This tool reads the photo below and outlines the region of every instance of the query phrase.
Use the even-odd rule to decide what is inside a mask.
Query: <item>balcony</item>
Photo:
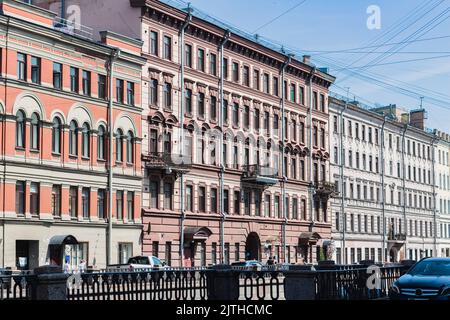
[[[53,24],[54,29],[70,35],[75,36],[89,40],[93,40],[93,29],[89,27],[76,23],[77,22],[67,20],[60,17],[55,17]]]
[[[314,186],[316,194],[316,195],[322,198],[329,198],[338,196],[338,192],[336,190],[335,184],[330,182],[325,181],[321,181],[319,182],[315,182]]]
[[[277,174],[277,169],[266,166],[256,165],[247,165],[242,168],[243,170],[242,181],[253,184],[265,186],[271,186],[277,184],[279,180]]]
[[[397,233],[389,232],[388,237],[388,241],[398,242],[402,242],[406,241],[406,234],[402,233]]]
[[[147,170],[154,171],[163,171],[167,174],[175,173],[176,174],[189,172],[192,166],[192,160],[191,156],[177,154],[157,152],[147,154],[142,156],[142,160],[144,163]]]

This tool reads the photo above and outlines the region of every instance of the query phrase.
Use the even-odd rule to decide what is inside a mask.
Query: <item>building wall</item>
[[[103,140],[105,156],[102,160],[98,155],[99,131],[101,125],[107,131],[109,126],[108,105],[108,86],[109,72],[107,68],[112,48],[98,43],[69,36],[60,32],[41,27],[33,22],[20,19],[20,15],[6,21],[6,10],[0,18],[1,81],[0,100],[1,121],[0,128],[2,180],[0,190],[1,229],[0,236],[1,262],[3,266],[16,267],[16,240],[29,240],[40,241],[33,249],[38,255],[39,264],[48,263],[48,241],[54,235],[73,235],[81,242],[89,242],[87,264],[105,268],[106,258],[107,197],[104,202],[103,217],[98,208],[100,189],[107,194],[108,182],[108,139]],[[140,126],[141,110],[140,88],[141,68],[140,58],[126,53],[118,58],[114,68],[114,98],[116,102],[116,79],[122,79],[125,83],[122,94],[125,98],[124,103],[114,102],[113,125],[115,134],[122,130],[123,162],[116,158],[119,144],[117,134],[113,144],[114,165],[113,198],[113,262],[118,262],[118,242],[132,243],[135,255],[141,251],[141,185],[142,175],[140,158],[141,150],[141,130]],[[69,152],[70,123],[76,121],[77,152]],[[60,152],[53,150],[54,124],[57,117],[60,121]],[[54,63],[62,64],[62,89],[54,87]],[[71,67],[79,68],[78,91],[71,91]],[[33,83],[32,56],[40,59],[39,75],[41,80]],[[123,217],[118,217],[115,193],[124,191],[124,199],[122,203]],[[83,71],[90,71],[90,94],[83,94]],[[18,58],[22,53],[26,58],[24,79],[19,78]],[[134,83],[134,103],[127,104],[127,83]],[[98,85],[99,75],[105,75],[105,97],[99,96]],[[131,161],[126,161],[126,138],[132,133]],[[77,194],[76,207],[70,214],[70,187]],[[23,126],[24,146],[18,143],[21,130],[20,111],[25,115]],[[88,143],[84,144],[82,131],[84,124],[88,124]],[[37,132],[37,148],[32,147],[33,132]],[[18,190],[18,182],[24,182],[23,198]],[[38,119],[35,131],[32,118],[36,115]],[[83,211],[83,189],[87,196]],[[88,154],[83,154],[83,145],[89,150]],[[19,202],[23,202],[24,211],[20,210]],[[59,197],[60,211],[55,204]],[[12,5],[24,6],[11,1]],[[61,191],[57,197],[57,186]],[[36,198],[36,209],[32,208]],[[26,11],[34,8],[24,7]],[[128,193],[130,202],[126,203]]]
[[[258,141],[260,146],[260,161],[263,162],[267,144],[271,143],[269,166],[281,172],[281,158],[277,166],[274,156],[279,152],[276,147],[281,139],[281,84],[280,67],[286,57],[259,46],[232,37],[231,44],[227,45],[224,56],[228,61],[228,75],[224,82],[224,98],[228,103],[228,120],[221,129],[218,119],[220,115],[220,89],[219,85],[220,57],[218,46],[224,31],[194,18],[193,27],[186,30],[185,43],[192,47],[192,64],[185,68],[185,90],[192,90],[192,112],[184,117],[185,136],[192,138],[192,146],[186,147],[192,155],[193,163],[191,171],[184,175],[185,186],[193,186],[193,210],[187,212],[185,227],[208,227],[212,233],[206,241],[207,263],[212,263],[212,248],[217,244],[217,262],[220,256],[220,213],[211,209],[212,189],[219,189],[220,175],[218,148],[214,159],[206,148],[199,154],[197,150],[201,144],[203,131],[207,142],[218,146],[217,132],[223,132],[228,152],[224,180],[225,190],[229,190],[229,210],[225,224],[225,242],[233,248],[239,242],[240,260],[245,259],[245,248],[248,235],[254,232],[258,234],[262,248],[272,246],[272,253],[281,261],[282,249],[276,254],[276,246],[282,247],[282,189],[279,181],[273,186],[260,187],[242,182],[242,167],[245,163],[246,141],[249,147],[250,164],[256,164]],[[164,8],[157,6],[152,14],[143,18],[142,28],[143,42],[143,55],[149,60],[143,71],[143,155],[151,154],[151,130],[156,130],[157,135],[156,150],[161,153],[164,149],[164,135],[171,132],[171,153],[178,153],[180,142],[179,122],[181,109],[180,46],[179,30],[168,23],[161,23],[157,17]],[[287,88],[295,87],[295,101],[291,101],[289,88],[286,103],[286,114],[289,127],[286,135],[287,157],[288,155],[286,194],[289,198],[288,219],[286,230],[286,242],[290,249],[291,261],[300,261],[300,253],[296,255],[294,248],[299,246],[299,235],[309,231],[311,219],[316,221],[313,231],[319,233],[323,239],[329,239],[330,221],[326,211],[326,204],[311,218],[309,213],[309,165],[311,158],[307,156],[309,141],[309,126],[307,121],[308,87],[306,76],[309,66],[296,62],[294,67],[302,73],[296,76],[293,69],[287,72]],[[153,248],[156,241],[160,249],[169,241],[173,252],[179,252],[180,234],[180,178],[153,170],[149,166],[145,174],[143,191],[144,227],[149,228],[145,234],[143,253],[157,253]],[[318,94],[318,110],[313,110],[313,125],[324,131],[324,144],[313,147],[320,173],[328,181],[328,133],[327,86],[322,84],[322,76],[318,74],[312,90]],[[238,51],[237,45],[251,48],[258,54],[268,57],[270,62],[263,63]],[[164,181],[173,183],[172,209],[164,206]],[[159,183],[158,207],[151,204],[150,180]],[[171,106],[164,105],[164,86],[167,82],[171,87]],[[206,205],[204,211],[199,204],[199,187],[206,187]],[[171,59],[164,58],[164,37],[169,37],[171,45]],[[262,192],[261,217],[257,215],[255,200],[256,192]],[[150,42],[152,31],[157,33],[158,52],[152,52]],[[233,125],[232,120],[234,103],[239,107],[239,124]],[[238,63],[239,81],[232,81],[232,63]],[[204,70],[200,69],[198,63],[198,49],[204,50]],[[152,83],[155,79],[158,99],[153,102],[150,94]],[[233,197],[234,191],[241,191],[239,198],[239,213],[236,212]],[[243,82],[243,70],[245,66],[249,67],[249,86]],[[203,116],[198,109],[199,97],[203,94],[205,99]],[[260,111],[260,130],[255,129],[255,109]],[[269,93],[265,93],[263,76],[266,72],[269,76]],[[278,96],[273,94],[273,77],[279,78]],[[270,115],[268,131],[263,130],[265,111]],[[270,196],[270,210],[265,217],[265,195]],[[238,147],[237,166],[233,165],[233,146]],[[197,27],[211,34],[211,38],[204,37],[195,31]],[[275,197],[280,197],[280,215],[275,212]],[[243,124],[247,106],[250,114],[248,128]],[[298,217],[294,217],[293,198],[298,200]],[[216,57],[216,75],[211,68],[211,55]],[[212,115],[211,102],[215,97],[217,116]],[[252,193],[250,204],[245,202],[245,190]],[[278,130],[273,130],[275,114],[279,117]],[[300,177],[300,162],[304,160],[304,178]],[[320,110],[320,98],[323,94],[324,110]],[[256,84],[254,77],[255,69],[260,73]],[[230,253],[230,262],[235,262],[236,255]],[[180,264],[179,259],[171,259],[173,265]],[[195,254],[195,265],[202,262]],[[304,90],[303,100],[300,97],[300,87]],[[296,178],[290,171],[296,167]],[[261,258],[265,260],[268,256],[261,254]],[[181,14],[177,19],[185,19]]]
[[[439,255],[439,245],[435,245],[435,236],[439,242],[438,228],[434,222],[435,208],[433,173],[437,165],[433,166],[433,152],[437,152],[433,143],[433,136],[425,132],[408,126],[403,140],[404,125],[388,119],[385,125],[384,134],[384,145],[381,144],[383,119],[381,116],[350,104],[343,114],[344,128],[342,132],[341,111],[346,103],[335,99],[330,102],[330,123],[333,123],[330,143],[331,155],[331,174],[341,193],[341,147],[345,149],[344,170],[344,180],[346,187],[344,194],[344,208],[347,226],[345,234],[348,262],[369,258],[378,261],[382,260],[383,236],[382,204],[383,200],[381,190],[385,190],[385,219],[387,261],[391,261],[390,248],[394,247],[398,252],[393,254],[393,258],[397,261],[408,258],[416,259],[426,255]],[[343,231],[342,196],[332,200],[331,207],[333,219],[333,238],[336,242],[336,248],[342,248]],[[395,234],[406,234],[406,241],[390,240],[391,231]],[[361,162],[365,154],[366,165],[361,164],[358,170],[356,163],[357,151]],[[384,156],[384,185],[382,185],[382,160]],[[360,139],[356,138],[356,123],[359,127]],[[349,154],[351,150],[354,162],[349,165]],[[354,196],[350,195],[350,183],[354,186]],[[352,124],[353,134],[349,135],[349,120]],[[369,142],[369,130],[373,131],[372,143]],[[351,225],[352,214],[356,225],[352,231]],[[344,253],[335,252],[335,257],[340,255],[343,262]],[[362,228],[358,229],[358,219],[360,215]],[[362,139],[362,129],[364,125],[366,137]],[[361,189],[359,198],[357,192],[358,184]],[[371,158],[373,162],[371,169],[368,163]],[[367,232],[365,228],[365,217],[367,217]],[[374,196],[370,196],[372,187]],[[367,191],[365,196],[364,185]],[[370,254],[366,256],[367,249]],[[361,257],[357,258],[360,251]],[[378,141],[374,135],[378,135]]]

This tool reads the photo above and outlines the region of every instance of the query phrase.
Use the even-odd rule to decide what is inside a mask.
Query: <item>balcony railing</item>
[[[76,23],[77,22],[67,20],[60,17],[56,17],[53,22],[53,25],[54,29],[65,33],[71,35],[80,37],[85,39],[92,40],[93,38],[93,29],[89,27]]]
[[[145,164],[146,168],[152,170],[164,170],[172,172],[187,172],[191,170],[192,164],[192,157],[190,156],[177,154],[158,152],[154,152],[147,155],[143,155],[142,159]]]
[[[406,234],[402,233],[396,233],[390,232],[388,235],[388,240],[393,241],[406,241]]]
[[[336,190],[335,184],[330,182],[325,181],[321,181],[319,182],[315,182],[314,185],[316,192],[319,196],[323,196],[332,197],[336,196],[338,194]]]
[[[246,165],[242,167],[243,173],[242,177],[242,181],[256,184],[265,185],[275,185],[278,181],[278,174],[277,169],[268,166],[254,165]]]

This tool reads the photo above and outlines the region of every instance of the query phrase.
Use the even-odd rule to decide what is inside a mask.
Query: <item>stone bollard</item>
[[[240,295],[239,284],[239,272],[232,270],[231,266],[227,265],[216,265],[211,268],[211,271],[207,273],[207,282],[208,300],[225,300],[229,301],[234,300],[238,300]]]
[[[69,276],[68,274],[62,273],[61,267],[57,266],[41,266],[33,270],[35,277],[35,282],[33,285],[32,296],[32,300],[67,300],[67,280]]]
[[[290,266],[289,271],[285,272],[284,288],[285,296],[286,300],[316,300],[316,284],[315,279],[316,275],[316,271],[312,270],[311,266],[307,266],[301,265],[298,266],[294,265],[295,266]]]

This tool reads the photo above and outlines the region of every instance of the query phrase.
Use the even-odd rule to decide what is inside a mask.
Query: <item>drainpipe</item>
[[[183,24],[180,29],[180,44],[181,48],[180,59],[181,64],[180,81],[180,93],[181,97],[180,102],[180,139],[179,150],[180,158],[183,154],[184,140],[184,121],[185,103],[184,96],[185,92],[184,83],[185,53],[185,44],[184,42],[185,30],[189,24],[192,20],[192,10],[188,4],[188,12],[185,20]],[[184,250],[184,227],[185,215],[184,184],[184,174],[182,171],[180,174],[180,207],[181,211],[180,224],[180,266],[183,266]]]
[[[381,178],[381,195],[382,203],[381,201],[382,209],[382,224],[383,228],[382,239],[382,259],[383,263],[386,262],[386,229],[385,206],[385,190],[384,186],[385,174],[385,161],[384,157],[385,139],[385,133],[384,135],[386,120],[386,114],[383,118],[383,123],[381,127],[381,139],[380,156]]]
[[[345,121],[343,115],[344,111],[348,108],[348,99],[347,99],[344,106],[340,112],[341,127],[340,136],[341,157],[340,166],[341,193],[341,210],[343,222],[342,242],[341,251],[341,257],[344,256],[344,264],[347,264],[348,259],[345,253],[346,243],[345,245],[346,237],[346,228],[347,220],[346,222],[345,203],[345,199],[344,190],[345,186],[344,177],[344,166],[345,156],[344,149],[343,134],[345,126]]]
[[[310,176],[309,187],[310,199],[310,203],[309,207],[311,226],[310,224],[311,231],[315,224],[313,213],[313,203],[314,205],[313,199],[314,193],[313,168],[313,161],[312,157],[313,153],[313,123],[312,119],[313,101],[312,79],[316,71],[316,67],[313,67],[310,73],[309,78],[309,117],[309,138],[310,166],[309,170]]]
[[[113,92],[114,70],[114,63],[120,55],[120,49],[114,49],[111,53],[109,71],[109,106],[108,111],[109,129],[109,146],[108,169],[108,215],[107,238],[107,265],[110,265],[112,262],[112,215],[113,204],[112,200],[113,190],[113,139],[114,135],[113,112],[114,105],[113,104]]]
[[[223,132],[221,132],[219,142],[220,183],[220,212],[221,216],[220,233],[220,240],[221,250],[220,263],[223,264],[224,262],[225,242],[224,233],[224,229],[226,214],[224,211],[224,180],[225,166],[223,154]],[[220,52],[220,65],[221,69],[220,78],[220,100],[221,98],[220,106],[219,115],[220,113],[219,122],[219,126],[223,131],[224,123],[224,115],[223,111],[224,101],[224,95],[223,91],[224,87],[224,48],[230,37],[230,32],[228,29],[225,33],[219,48]]]
[[[403,216],[405,227],[405,235],[408,235],[407,234],[406,230],[407,232],[406,209],[406,175],[405,154],[405,149],[406,144],[405,137],[408,126],[409,125],[405,124],[403,129],[402,138],[402,157],[403,175],[402,179],[403,195]],[[405,256],[406,258],[407,250],[407,240],[408,242],[407,236],[405,236]]]
[[[435,164],[436,166],[435,159],[435,151],[434,149],[435,143],[439,141],[439,137],[435,136],[432,139],[431,145],[432,153],[432,174],[433,180],[432,184],[433,202],[433,212],[434,228],[433,232],[434,248],[434,256],[438,257],[437,244],[437,229],[438,231],[437,220],[436,199],[436,189]]]
[[[288,222],[286,203],[285,201],[286,195],[286,185],[287,180],[286,170],[284,158],[285,149],[284,151],[285,139],[285,128],[286,124],[285,119],[285,102],[286,98],[285,93],[286,89],[285,84],[285,74],[287,66],[291,63],[293,55],[289,54],[286,61],[282,65],[281,69],[282,93],[281,105],[282,117],[282,132],[281,136],[282,158],[282,179],[281,183],[282,199],[282,203],[281,203],[283,215],[282,232],[283,254],[283,261],[286,262],[286,252],[287,248],[286,241],[286,226]]]

